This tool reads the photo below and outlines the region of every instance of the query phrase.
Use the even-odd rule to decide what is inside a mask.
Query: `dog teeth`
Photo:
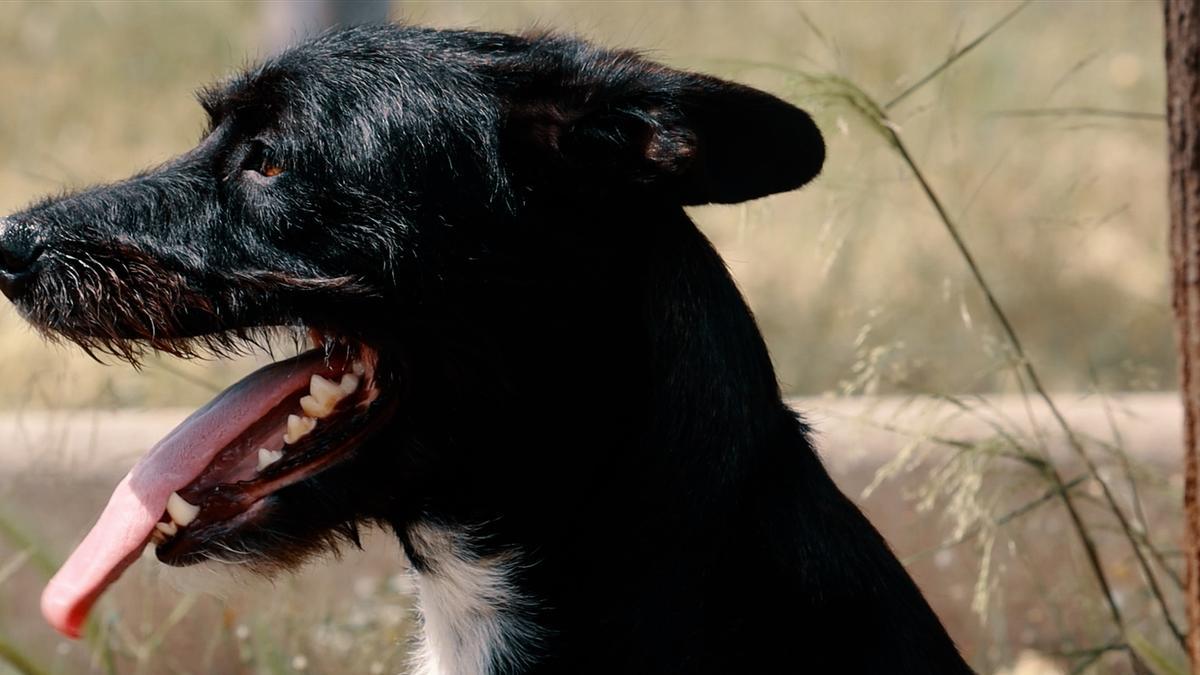
[[[174,520],[169,520],[165,522],[157,522],[154,529],[151,533],[151,540],[155,546],[160,545],[170,538],[177,534],[179,526]]]
[[[293,415],[288,415],[287,424],[287,430],[283,438],[285,444],[293,444],[312,431],[316,427],[317,420],[306,416]]]
[[[360,381],[358,376],[348,372],[342,376],[340,382],[336,383],[318,374],[312,375],[310,381],[310,393],[300,399],[299,404],[306,416],[316,419],[324,418],[331,414],[339,402],[356,391]]]
[[[320,403],[325,403],[330,402],[335,403],[341,399],[344,395],[339,385],[324,377],[318,374],[312,374],[310,381],[310,395]]]
[[[364,364],[360,361],[354,361],[352,364],[351,369],[354,375],[361,377],[365,374],[365,368]]]
[[[273,451],[266,448],[258,448],[258,454],[257,471],[260,472],[269,466],[280,460],[283,456],[282,450],[277,450]]]
[[[299,400],[300,406],[306,416],[313,418],[322,418],[326,417],[332,412],[338,401],[335,399],[328,399],[321,401],[311,395],[306,395]]]
[[[168,500],[166,509],[172,520],[180,526],[186,526],[195,520],[200,511],[200,507],[189,503],[185,500],[176,492],[172,492]]]

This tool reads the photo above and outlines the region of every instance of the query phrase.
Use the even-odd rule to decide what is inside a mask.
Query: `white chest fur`
[[[429,570],[413,573],[423,631],[413,660],[417,675],[491,675],[497,669],[530,663],[535,654],[540,632],[530,617],[530,600],[521,596],[511,582],[511,573],[518,561],[516,552],[479,558],[471,553],[468,533],[420,523],[409,528],[410,542]]]

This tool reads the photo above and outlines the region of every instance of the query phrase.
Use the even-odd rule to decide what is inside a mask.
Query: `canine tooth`
[[[284,436],[284,442],[288,444],[295,443],[314,429],[316,425],[316,419],[305,416],[293,415],[288,416],[287,425],[287,431]]]
[[[344,396],[348,396],[357,390],[359,383],[359,376],[351,373],[348,373],[343,375],[339,383],[339,387],[343,395]]]
[[[282,458],[283,452],[280,450],[273,451],[266,448],[258,448],[258,455],[257,471],[260,472],[269,466],[278,461]]]
[[[155,528],[156,533],[170,537],[178,533],[178,526],[173,520],[168,522],[160,522],[156,523]]]
[[[344,396],[341,389],[338,385],[326,378],[318,374],[312,374],[310,381],[310,393],[318,402],[325,403],[331,401],[335,403]]]
[[[306,395],[300,399],[299,403],[302,410],[308,417],[317,418],[323,418],[329,415],[337,403],[337,399],[328,399],[324,401],[320,401],[311,395]]]
[[[166,509],[172,520],[180,526],[186,526],[195,520],[200,511],[200,507],[189,503],[185,500],[176,492],[172,492],[168,500]]]
[[[351,368],[353,373],[357,376],[362,377],[365,373],[365,368],[364,364],[360,361],[354,361]]]

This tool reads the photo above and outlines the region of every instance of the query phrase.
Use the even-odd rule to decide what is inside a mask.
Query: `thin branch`
[[[1159,566],[1181,591],[1184,587],[1183,579],[1165,560],[1161,552],[1151,541],[1148,519],[1145,513],[1133,465],[1125,448],[1125,442],[1113,412],[1109,399],[1100,389],[1094,367],[1088,366],[1093,385],[1099,397],[1113,438],[1112,451],[1117,457],[1127,481],[1134,519],[1138,527],[1136,532]]]
[[[1045,403],[1056,423],[1064,433],[1070,446],[1083,462],[1100,487],[1110,508],[1128,539],[1155,598],[1159,604],[1169,627],[1181,646],[1187,647],[1184,634],[1175,623],[1155,575],[1135,537],[1131,526],[1107,483],[1100,475],[1096,466],[1077,435],[1045,388],[1010,320],[991,288],[957,227],[892,125],[884,123],[881,127],[891,143],[911,171],[934,208],[985,298],[990,309],[1000,325],[1017,359],[1016,367],[1021,371],[1040,399]],[[1123,619],[1114,598],[1096,548],[1068,492],[1063,490],[1061,494],[1066,508],[1081,537],[1087,555],[1108,602],[1112,615],[1119,628],[1124,629]],[[1059,488],[1063,486],[1062,478],[1054,465],[1047,465],[1047,475]]]
[[[176,377],[185,382],[214,393],[220,392],[224,387],[211,382],[204,378],[185,371],[163,360],[159,360],[154,363],[154,367]]]
[[[1014,375],[1024,394],[1026,382],[1049,409],[1056,424],[1063,432],[1071,448],[1083,462],[1089,474],[1101,488],[1104,499],[1130,544],[1154,596],[1173,635],[1186,650],[1185,638],[1174,621],[1165,598],[1128,520],[1080,439],[1046,389],[1028,356],[1008,316],[1001,306],[952,218],[900,138],[897,127],[885,112],[942,72],[1028,5],[1027,0],[987,31],[882,107],[855,83],[841,76],[831,75],[816,77],[795,69],[775,65],[747,64],[784,71],[817,88],[862,114],[893,147],[910,170],[934,209],[985,298],[992,314],[999,324],[1015,358]],[[1126,628],[1123,616],[1117,603],[1094,540],[1056,466],[1048,462],[1045,473],[1060,497],[1083,546],[1087,559],[1118,630],[1124,633]],[[1144,667],[1138,655],[1130,651],[1136,669]]]
[[[1019,5],[970,42],[952,54],[938,66],[883,105],[883,110],[889,110],[906,98],[931,81],[997,31],[1007,23],[1032,2],[1032,0],[1026,0]]]
[[[14,646],[2,637],[0,637],[0,662],[6,663],[10,666],[18,673],[22,675],[47,675],[49,671],[42,668],[34,663]]]
[[[1088,481],[1091,477],[1084,473],[1066,482],[1062,490],[1056,487],[1049,489],[1038,497],[1000,516],[993,521],[992,525],[997,527],[1002,526],[1035,510],[1040,506],[1059,496],[1065,490],[1071,490]],[[974,537],[982,530],[982,526],[977,526],[959,535],[904,558],[901,562],[906,565],[942,551],[959,545]]]
[[[1045,405],[1066,437],[1069,445],[1079,457],[1100,487],[1109,506],[1129,541],[1154,597],[1159,604],[1167,624],[1182,647],[1186,648],[1185,636],[1173,619],[1156,577],[1133,533],[1132,527],[1081,441],[1044,386],[1007,314],[1003,309],[953,220],[908,151],[893,125],[883,124],[882,129],[902,159],[908,166],[934,208],[999,324],[1017,360],[1016,366]],[[1064,485],[1062,477],[1055,466],[1047,464],[1046,474],[1060,491],[1064,505],[1081,538],[1085,551],[1118,627],[1123,631],[1125,627],[1123,618],[1102,565],[1098,550]]]
[[[975,417],[989,426],[997,434],[1013,447],[1023,449],[1026,445],[1022,443],[998,422],[980,414],[978,410],[968,405],[956,396],[945,394],[938,394],[935,398],[946,401],[960,410]],[[1040,458],[1036,458],[1026,453],[1031,463],[1036,459],[1036,465],[1040,468],[1047,460]],[[997,410],[997,414],[1003,417],[1003,413]],[[1015,426],[1015,423],[1008,421]]]
[[[1030,368],[1022,345],[1006,314],[991,290],[972,254],[939,198],[917,165],[892,125],[885,124],[881,126],[891,143],[911,171],[934,208],[985,297],[993,313],[999,322],[1017,357],[1024,364],[1027,378],[1032,371],[1031,383],[1044,399],[1048,400],[1035,371]],[[1124,620],[1103,567],[1097,547],[1075,505],[1056,466],[1048,465],[1045,473],[1053,483],[1081,540],[1090,565],[1108,605],[1111,614],[1118,628],[1123,631],[1125,627]],[[1053,411],[1057,412],[1057,408],[1050,402]],[[1070,438],[1074,438],[1074,433],[1069,433]]]
[[[1095,117],[1142,121],[1166,121],[1163,113],[1109,109],[1092,107],[1060,107],[1058,108],[1020,109],[999,110],[987,113],[988,117],[1026,118],[1037,117]]]
[[[1129,650],[1128,645],[1122,642],[1116,642],[1105,645],[1098,646],[1093,648],[1064,653],[1059,655],[1070,660],[1077,659],[1082,659],[1070,671],[1071,675],[1075,675],[1080,674],[1087,670],[1092,664],[1108,653],[1119,651],[1125,651]]]

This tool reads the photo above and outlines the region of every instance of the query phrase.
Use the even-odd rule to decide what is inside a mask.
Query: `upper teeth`
[[[311,395],[306,395],[301,398],[299,402],[302,410],[308,416],[314,418],[323,418],[329,415],[338,401],[333,399],[319,400],[315,397]]]
[[[176,492],[172,492],[168,500],[166,509],[172,520],[180,526],[186,526],[195,520],[200,511],[200,507],[189,503],[185,500]]]
[[[310,393],[300,399],[299,403],[304,413],[309,417],[317,419],[327,417],[334,409],[340,401],[351,394],[357,389],[359,382],[359,377],[350,373],[342,375],[340,383],[336,383],[318,374],[312,374],[310,381]]]
[[[286,444],[293,444],[312,431],[316,425],[316,419],[305,416],[293,415],[288,416],[287,423],[287,430],[283,439]]]
[[[343,396],[340,388],[337,384],[318,374],[313,374],[310,379],[310,394],[319,401],[337,401]]]

